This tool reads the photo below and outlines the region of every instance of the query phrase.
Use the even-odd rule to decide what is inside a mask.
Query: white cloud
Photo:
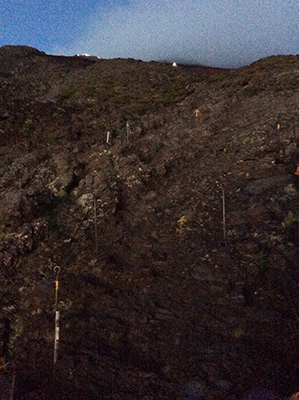
[[[126,58],[131,57],[144,60],[161,60],[198,63],[208,65],[228,67],[241,65],[272,54],[298,52],[298,43],[297,0],[272,0],[268,2],[261,0],[132,0],[125,2],[118,0],[113,0],[104,9],[99,6],[98,14],[91,18],[82,37],[76,39],[71,48],[61,49],[63,53],[73,54],[86,52],[105,58],[122,57]]]

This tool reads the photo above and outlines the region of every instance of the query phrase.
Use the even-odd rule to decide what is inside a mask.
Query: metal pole
[[[15,384],[16,379],[16,375],[15,370],[12,375],[12,382],[11,387],[10,400],[13,400],[14,396]]]
[[[128,121],[126,124],[126,143],[130,142],[129,141],[130,129]]]
[[[54,270],[54,271],[56,275],[55,280],[55,323],[54,342],[54,367],[55,365],[58,357],[59,339],[59,325],[60,313],[58,310],[58,300],[59,280],[60,267],[55,265]]]
[[[226,211],[225,196],[225,192],[223,186],[222,188],[222,192],[223,208],[223,234],[224,242],[225,246],[227,246],[227,242],[226,225]]]
[[[95,251],[97,255],[98,253],[98,235],[97,218],[97,199],[95,194],[94,196],[94,227],[95,245]]]
[[[55,266],[54,268],[55,278],[55,310],[59,309],[58,308],[58,298],[59,282],[59,278],[60,268],[59,266]]]
[[[55,332],[54,349],[54,365],[56,364],[58,355],[59,341],[59,328],[60,312],[57,310],[56,309],[55,316]]]
[[[296,130],[295,119],[293,119],[293,127],[292,125],[293,130],[293,134],[296,145],[298,141],[298,138],[296,134]]]

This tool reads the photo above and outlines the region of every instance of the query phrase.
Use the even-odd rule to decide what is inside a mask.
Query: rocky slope
[[[1,315],[11,320],[9,359],[14,362],[16,399],[199,399],[202,393],[212,399],[237,399],[245,390],[262,385],[284,393],[296,389],[298,370],[298,280],[299,249],[298,178],[294,174],[299,159],[298,144],[299,57],[295,56],[271,57],[234,71],[213,71],[130,60],[96,60],[87,58],[49,56],[32,48],[5,46],[0,49],[0,220]],[[55,266],[60,266],[58,304],[61,313],[59,358],[53,371]],[[4,373],[1,380],[12,378]]]

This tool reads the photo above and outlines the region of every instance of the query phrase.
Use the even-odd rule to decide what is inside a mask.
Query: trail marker
[[[55,279],[55,324],[54,343],[54,367],[55,365],[58,357],[59,339],[59,327],[60,313],[58,309],[58,300],[59,280],[60,267],[56,266],[54,267]]]
[[[126,139],[125,141],[126,143],[129,142],[130,136],[130,127],[128,121],[126,124]]]
[[[126,122],[126,128],[123,132],[122,137],[122,143],[120,144],[125,144],[129,142],[130,136],[130,127],[129,122]]]
[[[95,253],[98,254],[98,235],[97,218],[97,199],[95,193],[93,197],[94,211],[94,229],[95,247]]]
[[[16,379],[16,372],[14,371],[12,375],[12,381],[11,385],[10,398],[9,400],[13,400],[14,396],[15,385]]]
[[[227,245],[227,241],[226,224],[226,211],[225,196],[225,192],[223,186],[222,189],[222,199],[223,217],[223,233],[224,243],[226,247]]]
[[[59,341],[59,326],[60,312],[57,310],[56,309],[55,316],[55,332],[54,349],[54,365],[56,364],[58,355]]]

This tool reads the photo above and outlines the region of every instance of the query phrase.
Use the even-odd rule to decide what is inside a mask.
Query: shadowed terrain
[[[51,56],[25,46],[5,46],[0,49],[0,277],[1,318],[9,318],[11,327],[8,358],[12,363],[15,376],[15,399],[97,399],[114,400],[199,399],[202,394],[219,399],[238,399],[245,391],[262,385],[286,395],[296,389],[298,373],[298,308],[299,220],[298,206],[299,178],[294,174],[299,158],[298,118],[299,84],[298,56],[279,56],[267,58],[237,70],[219,70],[190,66],[175,67],[155,62],[147,63],[130,59],[97,60],[86,57]],[[60,266],[57,308],[60,312],[60,340],[57,364],[53,370],[55,292],[55,266]],[[0,377],[8,387],[12,376],[3,372]]]

